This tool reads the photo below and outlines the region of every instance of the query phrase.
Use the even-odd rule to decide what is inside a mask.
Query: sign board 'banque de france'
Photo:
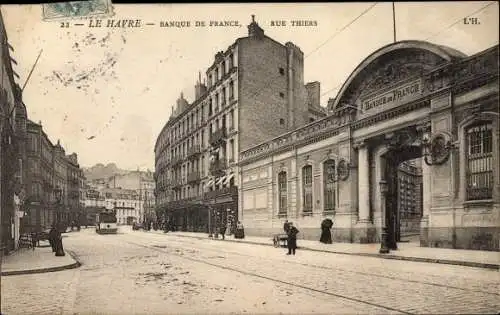
[[[402,86],[397,87],[383,94],[370,98],[362,100],[362,112],[371,114],[387,110],[388,109],[411,101],[421,96],[422,92],[422,87],[421,80],[417,80]]]

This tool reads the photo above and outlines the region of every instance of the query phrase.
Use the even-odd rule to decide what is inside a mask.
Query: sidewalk
[[[26,274],[41,273],[58,271],[80,267],[80,263],[74,258],[72,253],[66,250],[66,255],[61,257],[56,257],[52,251],[50,246],[45,246],[47,242],[41,242],[42,247],[37,247],[34,251],[31,249],[22,248],[7,256],[3,257],[1,269],[1,276],[19,275]]]
[[[379,254],[380,244],[332,243],[334,244],[323,244],[318,241],[304,240],[299,239],[297,242],[300,249],[330,253],[361,256],[374,257],[385,259],[391,259],[444,264],[467,266],[500,270],[500,252],[471,250],[420,247],[418,243],[398,243],[398,250],[394,250],[387,254]],[[245,236],[245,239],[234,239],[233,236],[226,236],[225,242],[235,242],[260,245],[273,246],[273,242],[271,237],[267,237]],[[207,233],[183,232],[167,232],[168,235],[201,239],[209,239]],[[145,233],[157,233],[164,234],[162,231],[150,231]],[[218,240],[223,241],[219,238]]]

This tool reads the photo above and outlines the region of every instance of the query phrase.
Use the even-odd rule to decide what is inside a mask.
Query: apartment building
[[[282,44],[267,36],[252,15],[252,21],[248,26],[248,36],[239,38],[225,50],[216,53],[213,61],[207,68],[203,82],[201,73],[195,87],[195,100],[190,103],[181,94],[171,115],[158,137],[155,148],[156,205],[164,220],[170,221],[173,226],[185,230],[207,231],[212,227],[223,224],[234,225],[238,217],[237,197],[239,152],[256,144],[308,123],[326,115],[319,105],[319,82],[304,85],[304,56],[300,48],[290,42]]]
[[[83,172],[80,167],[76,153],[67,155],[59,140],[54,145],[43,129],[41,122],[37,123],[28,120],[27,127],[27,140],[26,145],[27,161],[26,200],[24,204],[27,215],[24,219],[25,225],[31,229],[39,230],[50,227],[54,223],[61,222],[68,223],[80,220],[82,215],[83,204],[80,200],[83,193]]]

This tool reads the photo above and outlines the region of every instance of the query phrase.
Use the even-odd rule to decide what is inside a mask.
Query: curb
[[[81,263],[76,259],[76,255],[72,252],[67,250],[65,252],[70,255],[75,262],[71,264],[61,266],[45,268],[27,270],[9,271],[1,272],[1,276],[6,276],[21,275],[32,274],[45,273],[54,272],[77,268],[81,266]]]
[[[496,270],[500,270],[500,265],[496,264],[481,263],[475,262],[461,261],[441,259],[437,259],[417,257],[404,256],[390,255],[371,253],[351,253],[336,251],[331,251],[306,247],[300,247],[299,245],[298,249],[335,254],[358,256],[370,257],[383,259],[387,259],[409,261],[431,263],[454,265],[470,267],[489,269]],[[225,239],[226,242],[241,243],[265,246],[269,246],[274,247],[274,245],[266,243],[258,242],[242,241],[238,241],[230,239]],[[193,238],[202,240],[207,238],[195,236],[179,235],[171,234],[177,237]],[[212,239],[214,240],[223,241],[222,239]]]

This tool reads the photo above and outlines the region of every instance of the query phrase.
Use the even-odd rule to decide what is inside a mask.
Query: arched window
[[[324,199],[324,212],[331,212],[335,210],[335,161],[330,159],[324,162],[323,165]]]
[[[303,212],[306,213],[312,213],[313,200],[312,195],[312,165],[308,165],[303,167],[302,171],[303,205]]]
[[[466,184],[467,200],[492,199],[493,184],[493,166],[492,168],[493,157],[492,122],[482,122],[468,127],[465,131],[467,152],[466,150],[466,172],[467,180]]]
[[[287,175],[285,171],[283,171],[278,174],[278,178],[279,202],[279,213],[277,214],[284,215],[287,213]]]

